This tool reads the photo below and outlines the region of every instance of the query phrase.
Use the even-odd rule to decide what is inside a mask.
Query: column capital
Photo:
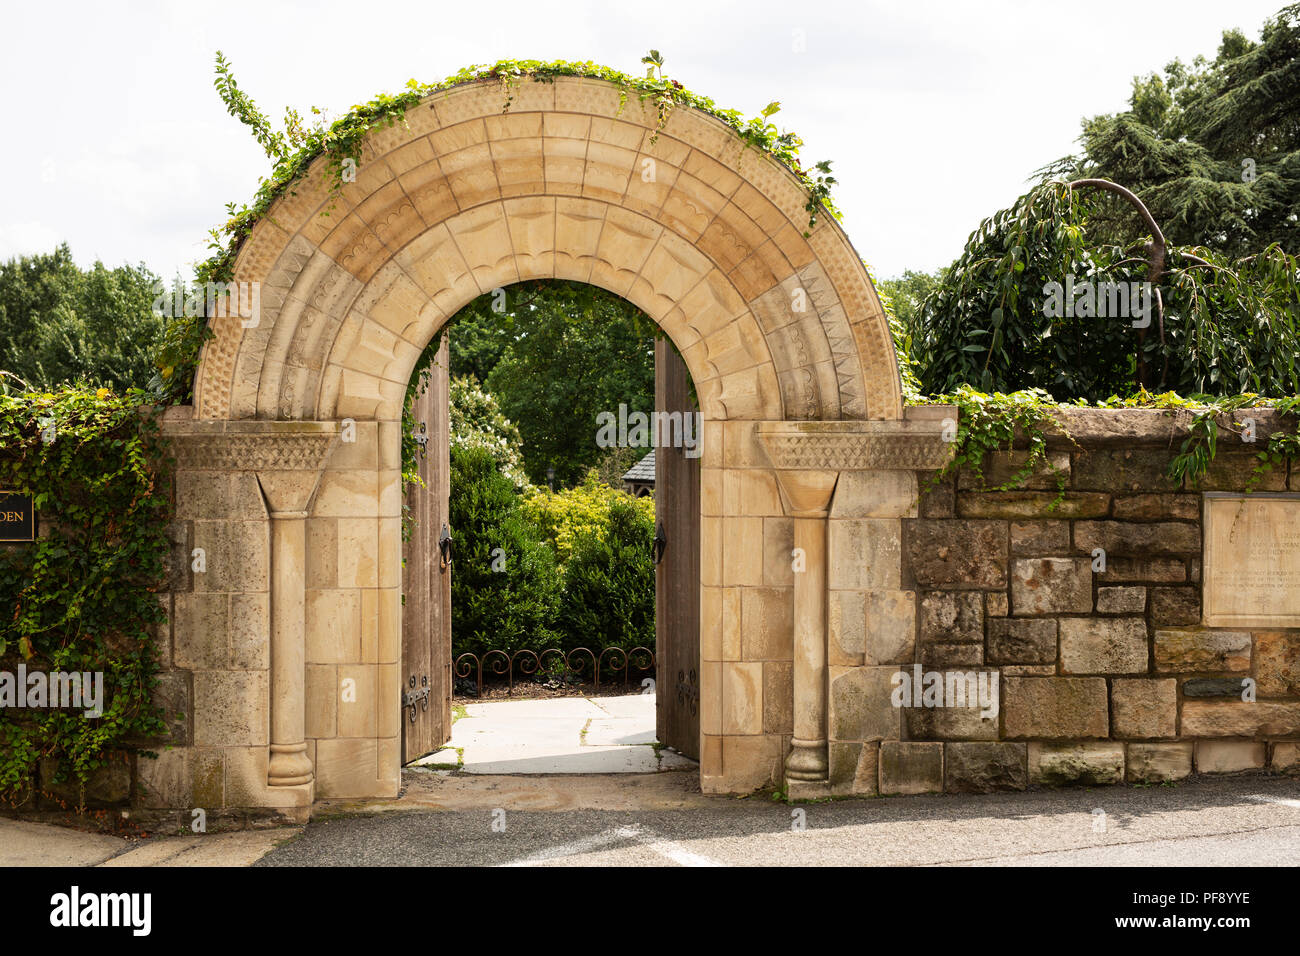
[[[839,475],[838,471],[810,470],[779,470],[775,472],[788,515],[795,517],[824,518],[828,514],[831,500]]]

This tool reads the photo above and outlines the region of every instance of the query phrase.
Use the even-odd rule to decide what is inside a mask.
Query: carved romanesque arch
[[[806,193],[792,173],[715,118],[691,109],[675,109],[661,131],[654,111],[632,97],[620,108],[620,90],[608,82],[584,78],[522,83],[507,114],[499,84],[481,81],[432,95],[406,114],[406,123],[369,135],[353,182],[331,197],[323,159],[253,229],[237,257],[234,280],[261,283],[261,322],[245,330],[237,318],[213,319],[216,337],[205,347],[195,379],[196,419],[397,420],[407,381],[420,351],[447,319],[480,293],[524,279],[555,277],[591,282],[626,297],[657,321],[685,356],[707,417],[714,420],[899,419],[900,385],[887,321],[865,270],[837,222],[824,215],[806,239]]]
[[[443,324],[473,297],[517,281],[553,277],[597,284],[634,302],[660,325],[685,357],[706,420],[701,474],[700,637],[701,784],[708,791],[744,791],[783,778],[818,793],[828,778],[827,568],[863,565],[860,542],[828,529],[828,517],[841,471],[939,466],[944,459],[931,435],[939,425],[905,419],[889,325],[862,263],[835,220],[823,215],[807,237],[807,194],[794,174],[713,117],[682,107],[658,130],[656,112],[603,80],[559,78],[519,84],[508,113],[499,84],[481,81],[434,94],[406,113],[406,122],[367,136],[354,180],[332,196],[324,157],[256,223],[236,256],[233,280],[260,285],[260,314],[246,329],[239,317],[217,318],[196,372],[194,407],[169,413],[168,430],[178,443],[178,512],[210,566],[176,600],[176,645],[214,649],[195,673],[195,740],[185,768],[195,789],[218,780],[224,805],[292,808],[300,817],[317,797],[392,797],[400,782],[401,611],[400,405],[419,354]],[[860,579],[907,608],[898,576],[900,503],[887,496],[863,506],[876,546]],[[793,575],[789,556],[797,544],[807,568]]]

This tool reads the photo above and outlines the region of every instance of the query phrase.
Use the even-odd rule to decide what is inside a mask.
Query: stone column
[[[227,763],[223,782],[227,795],[237,780],[243,805],[305,808],[313,798],[313,765],[306,739],[306,682],[305,571],[306,520],[328,455],[341,436],[338,422],[241,420],[235,421],[203,421],[177,418],[168,422],[167,435],[174,445],[178,470],[256,474],[270,523],[269,626],[262,636],[269,649],[270,728],[266,791],[250,794],[247,770]]]
[[[827,657],[826,634],[827,606],[827,518],[838,472],[820,470],[776,471],[788,512],[793,517],[794,546],[802,552],[803,570],[794,575],[793,691],[793,733],[791,750],[785,762],[786,788],[805,792],[826,786],[828,777],[827,728]]]
[[[270,636],[271,690],[271,726],[268,786],[287,787],[311,784],[314,776],[305,738],[306,695],[305,558],[306,522],[309,504],[320,478],[321,471],[276,471],[257,474],[271,515],[271,632]]]
[[[828,554],[828,512],[839,475],[844,472],[879,470],[923,471],[940,468],[952,457],[952,444],[944,439],[944,420],[955,417],[956,410],[945,406],[907,409],[901,419],[885,421],[792,421],[759,423],[757,432],[780,483],[786,512],[794,518],[794,544],[804,550],[805,570],[795,575],[793,618],[794,721],[792,747],[786,761],[786,784],[789,794],[807,797],[829,795],[828,729],[831,723],[828,687],[827,642],[828,569],[830,561],[855,559],[849,555]]]

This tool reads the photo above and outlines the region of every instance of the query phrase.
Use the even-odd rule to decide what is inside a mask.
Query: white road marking
[[[1248,799],[1254,800],[1260,802],[1277,804],[1291,807],[1300,808],[1300,800],[1275,797],[1263,795],[1248,795]]]
[[[725,865],[720,862],[688,850],[677,843],[666,840],[654,840],[650,842],[640,841],[649,850],[674,862],[681,866],[694,867],[717,867]]]
[[[585,838],[554,846],[500,865],[504,867],[530,866],[562,858],[589,852],[630,840],[644,848],[681,866],[698,867],[715,867],[725,865],[717,861],[689,850],[675,842],[663,839],[637,825],[630,825],[610,830]]]

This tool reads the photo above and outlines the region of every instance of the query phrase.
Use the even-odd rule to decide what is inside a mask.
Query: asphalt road
[[[443,811],[399,810],[365,816],[342,816],[315,820],[297,837],[266,854],[256,866],[443,866],[447,865],[628,866],[798,865],[802,866],[923,865],[1134,866],[1295,866],[1300,864],[1300,780],[1257,777],[1198,780],[1173,787],[1116,787],[973,796],[948,795],[839,801],[791,806],[760,798],[711,798],[707,806],[670,810],[499,810],[492,807]]]

